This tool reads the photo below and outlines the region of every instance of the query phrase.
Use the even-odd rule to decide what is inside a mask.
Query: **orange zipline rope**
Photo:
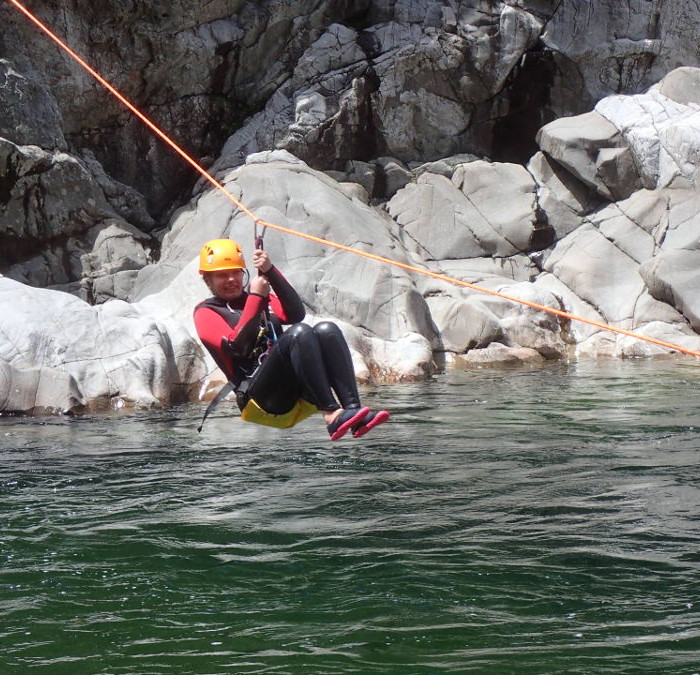
[[[315,236],[260,219],[253,212],[237,199],[203,167],[144,114],[138,109],[41,21],[17,0],[7,0],[21,12],[136,116],[210,183],[214,187],[227,197],[238,209],[252,219],[254,224],[265,226],[280,232],[298,237],[403,269],[487,294],[570,320],[584,323],[598,328],[644,341],[669,349],[694,356],[700,357],[700,352],[662,340],[654,338],[537,303],[521,299],[443,274],[434,272]]]

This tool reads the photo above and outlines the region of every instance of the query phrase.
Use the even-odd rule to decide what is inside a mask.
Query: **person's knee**
[[[343,335],[339,328],[336,324],[330,321],[324,321],[315,325],[313,329],[316,334],[320,337],[330,336],[334,336]]]
[[[288,328],[284,333],[287,334],[292,338],[297,339],[302,339],[309,336],[314,331],[308,324],[302,323],[297,323]]]

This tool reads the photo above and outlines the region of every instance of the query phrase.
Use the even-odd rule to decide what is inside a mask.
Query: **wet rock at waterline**
[[[3,378],[2,396],[9,402],[4,409],[14,411],[20,403],[25,410],[40,408],[70,411],[79,402],[89,408],[118,407],[135,403],[142,406],[158,406],[184,399],[197,378],[183,352],[191,347],[179,344],[179,328],[145,315],[126,302],[114,300],[94,307],[69,293],[34,288],[0,276],[0,306],[2,310],[2,331],[0,339],[0,361],[12,369]],[[21,394],[12,390],[21,381],[29,382],[29,390]],[[65,374],[63,379],[56,377],[57,372]],[[39,371],[36,378],[31,371]]]
[[[0,412],[7,414],[20,414],[43,415],[77,413],[84,410],[85,403],[80,394],[80,388],[74,378],[63,370],[44,367],[40,368],[24,368],[12,366],[4,360],[0,360]]]

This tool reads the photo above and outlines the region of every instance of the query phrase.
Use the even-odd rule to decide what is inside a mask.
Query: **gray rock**
[[[537,133],[537,142],[543,151],[603,197],[611,201],[626,198],[642,185],[630,148],[614,124],[597,112],[593,111],[573,118],[561,118],[546,125]]]
[[[72,47],[130,100],[135,102],[176,139],[203,155],[214,154],[240,121],[262,107],[272,94],[290,77],[291,65],[320,34],[333,16],[341,23],[364,8],[365,2],[326,3],[319,0],[301,3],[218,1],[202,3],[156,1],[125,12],[123,6],[100,5],[100,22],[94,22],[94,3],[80,0],[69,7],[45,7],[41,18],[60,35],[68,36]],[[50,41],[9,5],[0,7],[0,24],[7,27],[0,42],[0,56],[12,61],[12,68],[28,80],[37,80],[36,91],[45,88],[55,100],[61,120],[59,125],[71,148],[89,147],[111,176],[145,194],[152,214],[166,213],[172,200],[191,183],[190,169],[165,145],[153,139],[149,130],[129,114],[94,81],[60,53]],[[22,120],[23,105],[30,110],[42,101],[36,96],[24,104],[7,96],[14,118]],[[43,144],[43,137],[26,134],[23,138],[8,135],[17,144]]]
[[[465,354],[454,356],[454,365],[458,367],[469,368],[484,366],[492,367],[503,366],[523,366],[529,364],[542,364],[546,359],[537,350],[524,347],[517,347],[507,346],[501,343],[494,342],[485,347],[472,350]]]
[[[696,104],[681,104],[666,97],[657,89],[653,88],[645,94],[609,97],[598,103],[596,110],[614,124],[632,151],[635,163],[644,186],[650,189],[667,187],[682,188],[698,187],[698,163],[700,157],[700,110]]]
[[[537,199],[538,207],[545,213],[547,222],[553,229],[556,239],[561,239],[582,224],[584,216],[590,213],[601,205],[601,199],[591,188],[580,181],[560,164],[549,158],[543,152],[538,152],[533,156],[528,165],[528,169],[533,176],[537,185]]]
[[[137,102],[165,129],[204,158],[215,156],[227,138],[232,138],[216,170],[221,173],[243,163],[248,154],[277,147],[289,149],[319,168],[339,169],[349,160],[371,161],[378,154],[390,154],[409,164],[467,151],[500,159],[522,129],[534,129],[540,120],[583,112],[607,94],[641,92],[679,63],[699,66],[695,30],[697,8],[693,0],[632,0],[629,6],[605,0],[584,6],[552,0],[520,0],[516,3],[409,1],[275,3],[234,1],[190,2],[156,0],[125,13],[122,6],[101,4],[99,26],[92,20],[95,9],[88,0],[77,0],[69,6],[45,6],[41,17],[131,100]],[[0,5],[0,22],[5,28],[0,39],[0,134],[16,143],[66,150],[90,149],[110,176],[146,195],[152,215],[169,214],[173,201],[191,181],[190,169],[76,66],[9,4]]]
[[[504,332],[497,317],[486,307],[473,297],[463,300],[456,300],[448,294],[428,297],[427,302],[436,326],[439,331],[442,341],[441,350],[458,354],[467,352],[472,349],[484,347],[495,341],[504,340]]]
[[[655,87],[662,95],[671,100],[684,105],[691,105],[700,106],[700,69],[692,67],[680,67],[673,70],[660,81]]]
[[[535,185],[531,175],[522,166],[476,161],[456,167],[451,181],[441,175],[424,172],[419,175],[416,181],[397,193],[387,204],[387,210],[401,227],[404,244],[411,250],[430,260],[459,259],[485,257],[508,257],[530,249],[536,219],[535,210]],[[435,236],[435,225],[439,223],[439,236]]]
[[[382,185],[381,190],[377,190],[375,183],[375,192],[378,192],[377,197],[388,199],[394,196],[397,192],[408,184],[412,178],[412,174],[403,162],[394,158],[388,157],[379,157],[376,161],[379,173],[379,179]]]
[[[107,201],[112,208],[123,220],[145,232],[149,232],[154,229],[156,223],[148,211],[145,198],[133,188],[109,177],[102,166],[96,159],[93,153],[89,150],[83,150],[81,160],[93,176],[101,189]]]
[[[523,9],[504,5],[495,13],[481,16],[485,24],[472,28],[452,11],[434,13],[438,6],[433,2],[429,7],[403,12],[398,5],[388,12],[410,19],[382,21],[360,33],[337,23],[331,24],[299,59],[290,79],[280,87],[261,111],[230,137],[213,169],[219,175],[242,163],[249,154],[273,147],[286,149],[318,169],[341,170],[349,160],[366,159],[380,148],[401,161],[430,160],[491,145],[494,122],[480,119],[491,114],[480,108],[492,108],[487,102],[498,95],[521,57],[536,41],[542,29],[542,22]],[[507,106],[493,102],[494,115],[500,115]],[[458,30],[453,22],[458,20],[464,30]]]
[[[561,309],[561,301],[556,295],[545,289],[529,283],[502,283],[489,285],[502,296],[486,296],[480,300],[498,319],[505,339],[500,340],[510,347],[522,347],[534,350],[547,359],[561,358],[567,352],[567,339],[558,318],[554,315],[520,302],[515,302],[505,298],[516,298],[522,301],[557,310]]]
[[[62,120],[57,101],[51,92],[48,86],[34,70],[26,70],[15,66],[11,60],[0,58],[0,137],[13,140],[17,145],[37,145],[64,150],[68,147],[62,130]]]
[[[19,413],[33,415],[49,415],[83,412],[86,403],[82,398],[78,384],[72,376],[60,370],[51,368],[21,368],[15,367],[3,360],[0,360],[0,411],[7,413]]]
[[[180,369],[191,369],[184,359],[178,364],[175,357],[180,356],[163,324],[139,313],[136,309],[121,301],[113,300],[97,307],[92,307],[80,299],[65,293],[30,287],[0,276],[0,303],[3,315],[3,338],[0,342],[0,361],[22,372],[26,370],[40,370],[43,377],[59,370],[65,376],[56,380],[55,389],[42,389],[42,397],[37,399],[37,406],[59,410],[67,406],[74,381],[79,389],[75,396],[92,410],[102,406],[117,407],[132,405],[143,407],[167,404],[185,397],[190,384],[180,378]],[[28,395],[30,404],[34,391],[30,386]],[[28,382],[35,381],[30,373]],[[55,394],[55,400],[48,400]]]
[[[461,153],[430,162],[420,163],[414,168],[415,175],[418,176],[425,172],[433,173],[444,176],[451,180],[455,171],[460,165],[482,159],[475,155],[467,153]]]
[[[452,179],[465,196],[470,204],[478,205],[478,210],[507,245],[499,244],[496,248],[495,256],[510,255],[531,250],[534,231],[537,219],[535,212],[535,183],[530,174],[520,165],[505,163],[494,163],[477,161],[462,165],[456,169]]]
[[[661,0],[632,0],[623,6],[615,0],[599,0],[591,3],[557,3],[556,12],[548,23],[543,39],[548,48],[565,55],[567,61],[575,64],[578,77],[571,94],[579,99],[586,108],[602,98],[615,93],[632,93],[644,90],[679,64],[698,65],[698,55],[693,35],[698,9],[694,0],[676,0],[672,2]],[[555,103],[564,92],[554,92]],[[569,114],[559,109],[558,114]]]
[[[476,284],[492,279],[496,279],[501,283],[513,281],[522,281],[533,282],[539,273],[539,269],[528,255],[523,254],[500,258],[476,258],[452,260],[448,259],[440,260],[439,265],[440,269],[447,275]]]
[[[344,194],[352,199],[355,199],[365,204],[369,204],[370,200],[370,196],[367,190],[364,186],[357,183],[347,182],[340,183],[340,188]]]
[[[134,271],[146,265],[148,236],[118,217],[105,196],[105,188],[116,198],[133,197],[133,192],[124,186],[122,190],[92,163],[91,172],[81,160],[62,152],[47,152],[35,146],[19,146],[0,138],[0,237],[4,244],[0,259],[0,269],[6,275],[33,286],[61,288],[99,302],[109,297],[126,297],[131,287],[123,281],[119,284],[102,283],[102,290],[95,292],[92,287],[97,276],[105,278],[128,269]],[[105,296],[105,290],[109,285],[119,296]]]
[[[641,190],[628,199],[609,206],[599,211],[590,217],[588,222],[593,224],[606,239],[635,263],[640,264],[653,256],[657,250],[656,236],[658,232],[654,216],[659,215],[657,207],[661,206],[657,194]]]
[[[638,273],[638,263],[624,253],[591,224],[586,223],[559,242],[548,259],[545,268],[559,279],[580,298],[587,302],[603,316],[604,321],[628,325],[634,315],[634,309],[644,291],[644,284]]]
[[[368,194],[372,196],[375,192],[375,187],[377,170],[375,165],[365,162],[355,161],[351,161],[346,164],[345,171],[345,180],[349,182],[356,183],[364,187]]]
[[[680,312],[688,321],[691,327],[696,331],[700,331],[700,250],[690,250],[678,249],[663,252],[641,265],[639,272],[650,293],[655,299],[669,304]]]

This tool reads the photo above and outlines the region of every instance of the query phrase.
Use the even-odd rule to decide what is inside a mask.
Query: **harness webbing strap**
[[[222,388],[208,405],[205,411],[200,425],[197,430],[200,434],[206,420],[209,415],[219,404],[223,400],[234,390],[234,385],[229,380]]]

